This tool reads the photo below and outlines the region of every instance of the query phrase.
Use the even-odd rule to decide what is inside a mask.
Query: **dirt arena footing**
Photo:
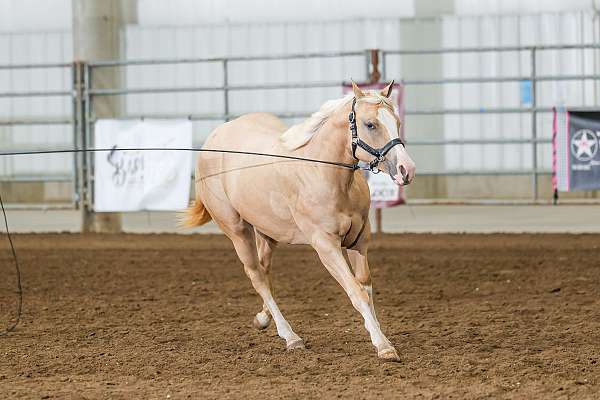
[[[401,363],[379,362],[358,313],[310,248],[301,246],[281,246],[273,256],[273,283],[280,308],[296,332],[305,340],[308,349],[287,352],[273,325],[261,332],[252,327],[252,318],[262,306],[226,237],[215,235],[103,235],[49,234],[45,235],[16,235],[14,241],[22,266],[24,297],[23,321],[14,332],[0,339],[0,398],[67,399],[303,398],[444,399],[592,399],[600,397],[600,235],[386,235],[375,239],[369,252],[377,314],[383,330],[401,355]],[[0,240],[0,323],[8,324],[14,308],[14,272],[5,235]]]

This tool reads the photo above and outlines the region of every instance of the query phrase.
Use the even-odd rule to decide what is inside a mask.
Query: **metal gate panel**
[[[73,106],[71,65],[72,53],[71,37],[69,32],[49,32],[35,33],[0,33],[0,146],[4,149],[42,149],[62,147],[74,147],[74,129],[72,123]],[[74,159],[73,155],[43,155],[32,157],[4,157],[0,164],[0,179],[5,182],[70,182],[72,193],[65,196],[74,203],[76,199],[74,177]]]

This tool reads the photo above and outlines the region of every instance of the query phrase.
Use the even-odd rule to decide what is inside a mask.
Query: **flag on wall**
[[[596,190],[600,188],[600,111],[582,111],[561,108],[563,109],[554,109],[553,135],[553,189],[561,191]]]

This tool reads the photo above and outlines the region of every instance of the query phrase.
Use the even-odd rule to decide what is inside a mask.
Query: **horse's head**
[[[364,162],[371,163],[376,159],[371,150],[383,150],[381,160],[377,167],[390,175],[397,184],[402,185],[410,184],[415,176],[416,166],[403,145],[399,140],[399,130],[401,122],[390,101],[393,85],[393,81],[379,93],[373,92],[363,92],[353,81],[353,89],[356,102],[354,106],[357,138],[368,146],[363,146],[359,143],[354,152],[355,157]]]

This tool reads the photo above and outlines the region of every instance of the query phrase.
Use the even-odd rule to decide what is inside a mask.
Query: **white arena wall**
[[[374,48],[398,50],[415,48],[401,36],[407,25],[424,31],[433,20],[393,19],[369,19],[365,20],[282,24],[224,24],[195,27],[128,27],[126,37],[126,55],[131,59],[212,57],[317,52],[353,51]],[[444,47],[489,47],[592,43],[598,36],[591,13],[564,13],[524,16],[466,16],[442,18]],[[259,84],[350,79],[360,80],[366,76],[364,61],[360,59],[340,60],[323,59],[307,61],[252,61],[235,63],[229,78],[231,84]],[[473,145],[469,146],[447,146],[445,152],[446,168],[453,170],[531,169],[531,154],[525,145]],[[337,89],[282,90],[238,92],[230,97],[232,113],[252,111],[290,112],[312,112],[325,100],[341,94]],[[527,138],[531,133],[529,114],[511,115],[453,115],[444,117],[444,138],[451,139]],[[443,78],[514,76],[531,74],[529,53],[448,54],[443,56]],[[460,108],[520,107],[520,82],[446,85],[443,91],[445,108]],[[159,83],[164,86],[209,85],[223,81],[220,65],[209,66],[149,66],[128,68],[127,80],[129,87],[141,87]],[[221,97],[202,94],[167,94],[163,95],[130,96],[126,109],[133,114],[213,112],[222,112]],[[556,82],[538,85],[540,105],[551,107],[555,105],[584,106],[598,105],[599,87],[591,82]],[[567,51],[539,53],[538,75],[577,74],[590,74],[600,69],[597,51]],[[390,56],[386,68],[387,77],[397,79],[435,79],[440,77],[404,74],[400,56]],[[551,125],[547,114],[538,116],[540,137],[550,138]],[[540,145],[539,154],[542,168],[551,168],[549,145]],[[410,131],[411,118],[428,118],[408,116],[406,124],[410,137],[427,136],[429,132]],[[210,124],[196,132],[199,143],[210,130]],[[407,92],[407,108],[411,108],[411,95],[420,87],[408,87]],[[432,170],[424,158],[418,163],[421,170]],[[429,62],[428,57],[421,57],[423,62]],[[215,38],[207,43],[206,37]]]
[[[372,48],[395,50],[416,48],[410,36],[427,31],[433,23],[442,28],[441,46],[449,48],[463,47],[512,46],[591,43],[599,40],[598,19],[588,10],[526,15],[457,15],[432,18],[371,18],[273,23],[229,22],[178,27],[161,25],[140,12],[140,24],[127,26],[122,36],[123,55],[128,59],[177,58],[278,54],[329,51],[351,51]],[[361,80],[367,75],[363,58],[354,59],[265,61],[238,62],[231,64],[229,84],[250,84],[354,79]],[[433,161],[428,147],[414,150],[420,172],[478,170],[488,171],[528,169],[532,166],[530,144],[448,146]],[[441,57],[442,76],[425,76],[416,67],[406,69],[399,56],[389,56],[385,72],[387,77],[406,80],[436,78],[520,76],[530,74],[530,61],[526,53],[485,53],[447,54]],[[0,33],[0,64],[67,62],[72,60],[71,37],[69,31]],[[325,100],[341,95],[338,89],[282,89],[237,92],[230,94],[230,112],[266,111],[277,112],[312,112]],[[449,139],[527,138],[531,135],[530,114],[504,114],[500,115],[443,115],[441,138]],[[141,66],[122,68],[127,87],[196,86],[221,84],[222,79],[221,65],[186,64],[181,65]],[[221,93],[179,93],[175,94],[128,95],[124,112],[131,115],[221,113],[223,105]],[[476,84],[447,84],[439,91],[443,108],[460,108],[518,107],[520,103],[519,82]],[[0,126],[0,147],[5,148],[38,148],[71,146],[73,133],[69,125],[27,126]],[[70,71],[57,68],[49,70],[0,70],[0,92],[44,90],[70,90]],[[68,98],[0,98],[0,121],[38,117],[69,118],[72,104]],[[598,85],[592,81],[582,82],[554,82],[540,84],[538,94],[540,105],[594,106],[600,101]],[[599,71],[598,52],[572,51],[559,53],[555,51],[540,53],[538,60],[538,75],[589,74]],[[48,173],[67,176],[72,172],[71,156],[56,155],[31,159],[0,159],[0,177],[34,176]],[[409,138],[427,139],[432,136],[425,116],[407,116],[406,125]],[[204,122],[194,122],[194,141],[198,146],[218,121]],[[549,114],[539,114],[538,119],[538,136],[546,138],[551,136]],[[541,167],[549,171],[551,164],[549,144],[540,144],[538,152]],[[419,95],[420,86],[407,87],[407,109]],[[440,62],[440,58],[415,56],[414,64]],[[440,131],[432,135],[439,139]]]

